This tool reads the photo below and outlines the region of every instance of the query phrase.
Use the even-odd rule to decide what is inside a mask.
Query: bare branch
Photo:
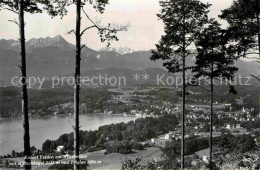
[[[22,66],[20,65],[17,66],[21,69],[19,70],[22,71]]]
[[[92,20],[86,12],[82,6],[82,10],[84,14],[85,14],[89,21],[99,29],[100,29],[96,23]]]
[[[15,13],[15,14],[19,14],[19,13],[13,10],[14,9],[6,8],[2,8],[8,10]]]
[[[101,25],[97,22],[94,22],[89,16],[86,12],[82,6],[82,10],[85,15],[88,19],[93,25],[93,26],[86,28],[82,33],[82,34],[87,30],[91,28],[95,27],[99,30],[106,31],[118,32],[119,31],[127,31],[127,30],[129,26],[129,24],[128,24],[125,26],[120,26],[113,24],[111,27],[110,23],[107,27],[99,26]]]
[[[12,20],[9,20],[7,21],[12,22],[18,25],[19,27],[19,24],[16,20],[16,19]]]
[[[251,76],[259,81],[260,81],[260,77],[259,79],[257,76],[250,74],[250,76]]]
[[[123,25],[117,25],[113,24],[111,27],[110,23],[107,27],[101,27],[100,30],[108,31],[117,32],[123,31],[127,31],[127,30],[129,26],[130,25],[121,26]]]
[[[85,44],[81,46],[81,49],[85,48],[87,46]]]
[[[95,28],[96,26],[97,25],[93,25],[91,26],[86,28],[82,31],[80,35],[82,36],[85,32],[86,31],[92,28]]]
[[[74,29],[71,30],[66,33],[70,34],[73,33],[76,35],[76,33]]]

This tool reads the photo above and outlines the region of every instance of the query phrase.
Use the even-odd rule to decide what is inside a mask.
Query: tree
[[[15,150],[12,150],[12,154],[11,152],[12,157],[16,157],[17,153],[16,154]]]
[[[252,59],[256,59],[260,64],[260,15],[259,17],[260,11],[259,12],[260,6],[260,0],[234,0],[232,6],[227,9],[223,10],[221,15],[219,17],[226,20],[229,24],[228,30],[229,30],[232,35],[232,43],[236,44],[237,52],[238,56],[241,57],[247,57]],[[254,75],[250,75],[253,77],[260,81],[259,77],[258,77]],[[259,55],[256,58],[255,55]]]
[[[214,20],[210,20],[209,25],[200,33],[196,42],[195,41],[198,53],[196,57],[196,62],[192,72],[197,73],[195,77],[210,78],[210,90],[206,89],[209,93],[211,97],[210,106],[211,109],[210,114],[210,169],[212,169],[212,155],[213,137],[212,132],[213,134],[213,114],[214,92],[214,80],[223,81],[227,79],[230,80],[238,69],[232,65],[236,59],[235,52],[233,45],[229,45],[229,36],[226,30],[221,29],[219,23]]]
[[[122,165],[121,169],[124,170],[131,170],[140,169],[142,168],[141,165],[138,164],[141,162],[142,158],[138,157],[136,157],[136,158],[132,160],[130,159],[126,159],[122,164]]]
[[[21,94],[22,104],[23,122],[24,134],[23,138],[24,142],[24,149],[25,165],[25,169],[30,169],[31,167],[31,161],[29,158],[30,154],[31,156],[30,147],[30,141],[29,126],[28,103],[27,85],[26,78],[26,59],[25,36],[25,29],[24,12],[33,13],[42,13],[45,9],[50,16],[54,16],[61,15],[62,16],[68,11],[64,10],[63,6],[58,5],[54,2],[49,1],[35,0],[32,1],[28,0],[1,0],[0,3],[0,10],[3,9],[11,11],[18,15],[19,19],[19,21],[15,20],[17,19],[12,20],[8,20],[18,25],[19,27],[19,31],[20,39],[19,37],[20,45],[20,51],[21,49],[20,55],[21,65],[19,66],[21,71],[21,76],[22,92]]]
[[[185,105],[186,85],[185,81],[186,75],[186,71],[191,68],[186,66],[186,58],[191,56],[194,53],[191,49],[197,34],[203,25],[207,22],[208,18],[207,14],[209,6],[211,5],[202,3],[198,0],[166,0],[160,1],[160,5],[162,8],[161,13],[157,15],[164,23],[165,27],[164,26],[165,35],[162,36],[160,42],[156,46],[157,49],[152,51],[151,61],[152,60],[154,61],[160,59],[165,61],[163,66],[167,68],[169,72],[173,73],[182,72],[182,102],[183,100],[182,109],[182,147],[181,151],[182,163],[182,168],[184,168],[184,148],[185,140],[184,142],[185,132]]]
[[[85,2],[87,2],[95,8],[98,12],[103,13],[105,9],[105,7],[108,3],[108,0],[96,0],[95,2],[92,0],[73,0],[69,1],[61,2],[67,6],[73,4],[77,5],[76,6],[76,32],[74,29],[68,32],[69,34],[74,33],[76,38],[76,48],[75,69],[75,73],[74,78],[75,82],[74,87],[74,116],[75,120],[74,133],[74,154],[75,158],[74,169],[78,169],[79,155],[79,104],[80,82],[80,70],[81,50],[86,46],[81,44],[81,39],[85,32],[90,29],[92,28],[96,28],[97,29],[102,42],[108,41],[107,42],[109,47],[111,41],[115,40],[118,41],[116,34],[119,31],[125,31],[127,30],[127,26],[119,26],[114,24],[110,24],[110,23],[106,26],[102,26],[101,27],[100,22],[94,22],[87,13],[84,9],[84,7],[87,3]],[[81,30],[81,18],[82,20],[81,14],[82,10],[85,15],[87,19],[92,25],[86,28],[82,31]]]

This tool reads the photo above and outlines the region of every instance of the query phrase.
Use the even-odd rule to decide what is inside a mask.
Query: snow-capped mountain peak
[[[117,47],[119,48],[111,47],[106,47],[99,50],[100,51],[112,51],[116,52],[120,54],[125,54],[134,52],[135,51],[127,47]]]

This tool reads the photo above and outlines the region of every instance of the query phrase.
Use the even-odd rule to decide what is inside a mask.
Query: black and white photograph
[[[252,170],[260,169],[260,0],[0,0],[0,170],[12,169],[39,170],[77,170],[81,169],[102,170],[160,170],[177,169],[234,170],[239,169]]]

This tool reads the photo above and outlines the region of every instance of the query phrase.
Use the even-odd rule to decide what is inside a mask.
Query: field
[[[147,162],[154,160],[160,161],[163,160],[162,156],[162,153],[159,148],[155,147],[149,147],[144,150],[140,151],[136,151],[135,153],[125,155],[117,153],[107,154],[109,155],[104,155],[104,150],[86,154],[88,155],[88,160],[91,161],[92,159],[93,163],[94,164],[90,164],[89,169],[121,169],[122,163],[127,159],[133,159],[137,157],[137,156],[142,158],[142,161],[139,163],[142,165],[147,165]],[[101,163],[99,162],[95,163],[95,161],[101,161]]]

